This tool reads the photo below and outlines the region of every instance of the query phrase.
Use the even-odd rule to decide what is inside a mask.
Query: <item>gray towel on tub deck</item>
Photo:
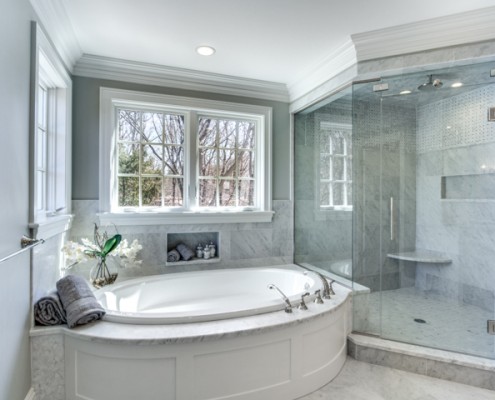
[[[180,254],[181,257],[186,261],[191,260],[189,259],[193,258],[195,253],[186,245],[182,243],[179,243],[181,244],[177,245],[176,249]]]
[[[73,275],[69,275],[59,280],[56,285],[62,303],[66,311],[68,328],[72,328],[77,325],[81,325],[101,319],[105,315],[105,311],[96,299],[84,277]]]
[[[53,290],[53,291],[40,298],[34,305],[34,316],[36,325],[43,325],[48,326],[65,324],[67,322],[65,310],[61,302],[57,291]]]
[[[179,261],[181,257],[179,253],[175,248],[167,253],[167,262],[175,262]]]

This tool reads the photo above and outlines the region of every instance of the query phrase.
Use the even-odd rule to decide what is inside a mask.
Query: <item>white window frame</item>
[[[320,218],[325,219],[326,215],[340,216],[343,217],[352,215],[352,205],[340,205],[336,206],[332,205],[322,205],[320,201],[320,189],[322,180],[320,174],[320,157],[321,153],[320,146],[315,146],[316,153],[315,156],[317,163],[316,174],[315,179],[318,183],[315,197],[316,207],[320,214]],[[324,121],[320,121],[318,127],[319,133],[316,137],[320,137],[321,133],[335,130],[352,131],[352,125],[345,123],[337,123]],[[347,174],[346,166],[347,162],[352,162],[352,155],[346,153],[342,156],[345,158],[344,167],[344,174]],[[343,184],[352,183],[352,177],[345,176]],[[345,192],[345,198],[347,198],[347,192]],[[333,196],[331,192],[329,196]]]
[[[132,225],[155,225],[173,223],[181,224],[194,223],[228,223],[251,222],[270,222],[272,218],[272,159],[272,109],[268,107],[184,97],[107,88],[100,88],[100,144],[99,159],[100,165],[99,196],[100,212],[99,216],[101,224]],[[138,108],[149,110],[162,110],[181,113],[185,116],[186,134],[184,146],[185,150],[184,181],[184,206],[155,209],[118,208],[117,179],[116,110],[123,107]],[[255,207],[230,209],[226,208],[218,209],[194,207],[196,192],[197,171],[191,171],[190,164],[185,158],[198,159],[196,142],[197,120],[198,115],[205,115],[218,118],[244,118],[254,121],[257,125],[256,142],[257,150],[255,174],[257,201]]]
[[[63,63],[44,32],[36,22],[32,22],[31,73],[31,111],[30,134],[30,204],[29,227],[34,237],[46,238],[65,231],[70,228],[71,218],[71,168],[72,80]],[[45,143],[40,143],[38,131],[39,118],[41,113],[45,113],[46,123]],[[42,109],[39,99],[39,92],[41,86],[47,90],[46,102],[47,110]],[[44,171],[44,179],[39,180],[36,175],[41,164]],[[39,198],[43,199],[42,206],[38,207]],[[44,162],[40,163],[39,157],[44,158]]]

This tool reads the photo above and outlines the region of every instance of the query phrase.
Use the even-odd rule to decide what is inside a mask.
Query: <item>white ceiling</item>
[[[491,6],[495,5],[495,0],[415,0],[411,1],[389,0],[176,0],[63,0],[64,5],[83,53],[254,79],[290,84],[311,70],[330,54],[349,40],[350,35]],[[216,48],[217,53],[209,58],[195,54],[195,47],[206,43]]]

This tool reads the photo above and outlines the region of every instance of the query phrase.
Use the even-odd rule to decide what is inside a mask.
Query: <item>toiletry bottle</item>
[[[206,245],[203,251],[204,259],[209,259],[211,254],[210,253],[210,248]]]
[[[209,248],[210,250],[210,255],[212,258],[215,257],[216,252],[216,248],[214,244],[212,243],[214,242],[210,242]]]
[[[199,243],[196,249],[196,257],[199,258],[203,258],[203,249],[201,243]]]

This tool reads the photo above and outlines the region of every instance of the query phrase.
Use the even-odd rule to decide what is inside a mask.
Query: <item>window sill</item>
[[[248,223],[271,222],[274,212],[272,211],[245,211],[243,212],[183,212],[179,213],[153,212],[110,212],[97,214],[101,225],[115,224],[116,225],[151,225],[174,224],[212,224],[235,223]]]
[[[70,229],[73,217],[72,215],[68,214],[63,214],[65,215],[60,215],[49,217],[45,220],[38,222],[29,224],[29,228],[32,232],[32,237],[45,240],[56,235],[63,233]]]

